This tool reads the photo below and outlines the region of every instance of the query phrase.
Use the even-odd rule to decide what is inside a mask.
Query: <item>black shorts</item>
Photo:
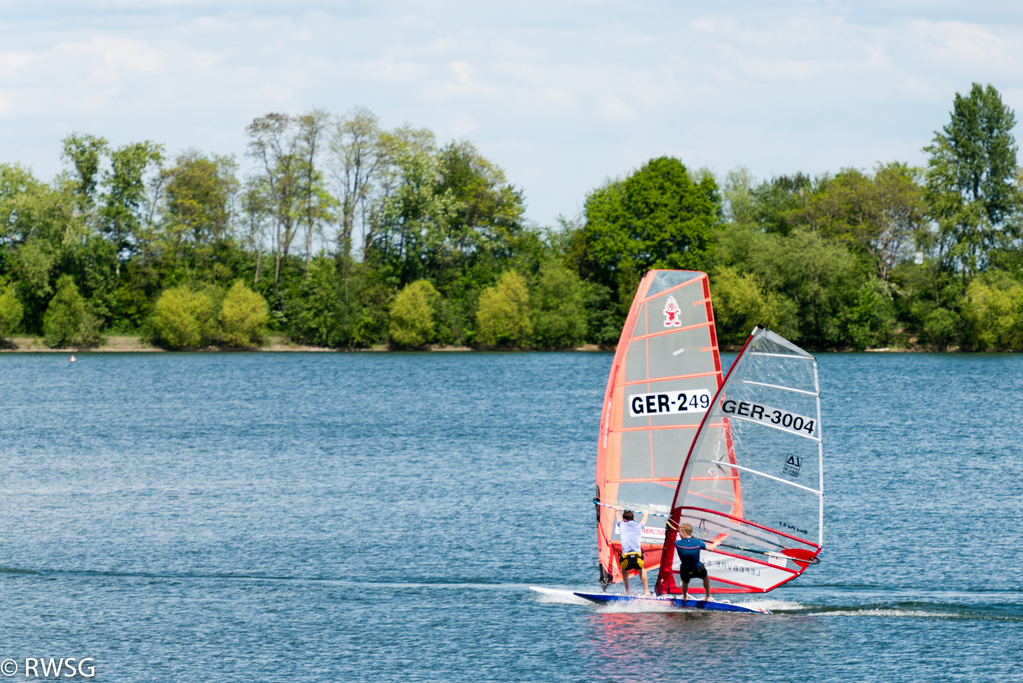
[[[644,566],[644,563],[642,554],[637,552],[623,554],[620,559],[620,567],[622,572],[633,570],[642,570]]]
[[[680,569],[679,573],[682,582],[688,584],[691,579],[694,578],[705,579],[708,575],[705,566],[701,563],[698,567],[691,569]]]

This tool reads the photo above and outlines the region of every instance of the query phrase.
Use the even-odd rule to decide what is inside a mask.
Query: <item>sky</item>
[[[358,106],[371,110],[386,129],[406,125],[433,130],[440,144],[467,139],[525,195],[527,220],[544,227],[579,216],[587,193],[613,178],[624,177],[651,158],[674,155],[691,168],[708,168],[722,181],[726,173],[744,166],[757,181],[800,171],[815,175],[851,167],[868,171],[891,160],[926,165],[925,147],[948,119],[956,93],[968,94],[973,82],[994,85],[1008,105],[1023,116],[1023,2],[766,0],[668,1],[532,0],[504,3],[458,0],[310,1],[77,0],[73,2],[0,1],[0,163],[21,163],[45,181],[61,172],[61,140],[72,131],[104,137],[114,146],[147,140],[163,144],[170,158],[189,149],[237,157],[244,175],[256,166],[246,156],[246,125],[269,112],[299,114],[319,108],[340,116]]]

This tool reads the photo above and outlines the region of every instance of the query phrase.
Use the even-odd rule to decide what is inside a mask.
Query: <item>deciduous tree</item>
[[[586,223],[582,231],[583,251],[581,262],[583,273],[618,292],[623,307],[630,301],[643,272],[653,268],[704,270],[707,264],[707,252],[712,233],[722,218],[721,201],[715,179],[708,173],[699,174],[694,178],[679,159],[663,157],[650,161],[623,181],[613,181],[590,194],[585,203]]]
[[[975,82],[968,96],[956,95],[950,123],[935,135],[932,144],[924,149],[930,156],[926,173],[926,189],[930,215],[938,222],[936,250],[938,259],[961,272],[964,278],[986,267],[988,251],[1001,247],[1017,236],[1015,226],[1006,220],[1020,207],[1020,190],[1016,183],[1018,147],[1011,132],[1016,122],[1014,112],[1004,104],[998,91],[990,85],[983,87]]]
[[[64,161],[70,163],[72,168],[68,171],[67,176],[77,201],[78,208],[84,214],[90,214],[95,207],[97,187],[101,178],[100,167],[102,156],[108,152],[107,141],[103,138],[85,134],[73,133],[64,138],[62,157]]]
[[[279,113],[272,113],[251,122],[246,131],[249,136],[249,154],[260,163],[261,171],[255,182],[250,183],[250,192],[260,192],[263,196],[248,203],[250,207],[259,207],[272,217],[272,247],[275,259],[274,287],[279,287],[282,259],[286,257],[300,225],[301,174],[303,161],[298,148],[298,140],[294,133],[294,121],[291,116]]]
[[[148,141],[123,146],[110,153],[111,169],[105,176],[103,184],[105,190],[100,211],[101,229],[106,238],[112,242],[117,250],[118,258],[115,274],[120,277],[121,261],[129,258],[139,245],[147,239],[142,229],[150,227],[151,217],[145,210],[147,185],[146,172],[154,166],[158,168],[163,160],[163,146]]]
[[[96,346],[99,342],[98,321],[88,310],[85,302],[70,276],[64,275],[57,280],[56,292],[47,309],[43,323],[44,336],[48,346],[55,348],[71,346],[82,347]]]
[[[434,152],[432,133],[412,129],[401,129],[384,137],[387,165],[386,172],[382,174],[383,193],[373,211],[371,232],[367,235],[366,256],[386,280],[401,286],[416,280],[432,270],[439,255],[443,252],[448,224],[458,207],[456,199],[450,191],[444,191],[439,185],[438,160]]]
[[[264,337],[269,314],[269,308],[264,298],[257,293],[249,290],[241,280],[235,282],[224,298],[219,318],[221,340],[227,347],[246,348],[257,346]]]
[[[578,346],[586,336],[588,325],[592,323],[596,329],[601,322],[592,318],[599,312],[590,310],[586,305],[585,285],[577,275],[559,263],[548,261],[542,265],[533,298],[533,334],[536,345],[541,348],[556,349]]]
[[[0,295],[0,342],[11,336],[17,329],[22,319],[23,313],[23,306],[17,298],[13,287],[4,287]]]
[[[362,225],[361,242],[365,243],[366,218],[372,189],[381,165],[382,155],[378,118],[366,108],[356,108],[336,121],[330,145],[334,178],[338,189],[338,200],[340,204],[340,223],[336,241],[343,263],[348,263],[352,255],[352,247],[356,223]]]
[[[171,349],[200,348],[209,344],[213,339],[216,329],[216,321],[213,302],[207,293],[194,291],[185,285],[165,290],[156,301],[151,320],[154,342],[162,347]]]
[[[925,226],[925,207],[921,188],[917,182],[918,172],[904,164],[892,163],[878,168],[873,177],[854,169],[846,169],[807,195],[802,208],[787,211],[786,220],[790,223],[842,242],[869,258],[882,282],[889,282],[893,269],[906,254],[914,239]]]
[[[163,175],[166,180],[162,231],[164,257],[168,263],[186,270],[188,279],[209,279],[215,282],[220,273],[215,265],[223,262],[230,238],[233,199],[239,187],[234,174],[236,163],[229,157],[207,157],[193,150],[179,156],[174,167],[164,170]]]
[[[441,297],[431,283],[425,280],[419,280],[408,285],[399,292],[390,306],[390,338],[395,346],[405,348],[417,348],[432,341],[435,337],[435,320]]]
[[[525,278],[516,271],[508,271],[503,274],[494,287],[489,287],[482,293],[477,314],[478,342],[484,346],[491,347],[510,344],[521,347],[527,345],[533,331],[528,290]]]

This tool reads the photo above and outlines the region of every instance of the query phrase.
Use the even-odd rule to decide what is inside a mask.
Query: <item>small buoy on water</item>
[[[69,360],[70,363],[72,363],[76,362],[75,356],[73,355],[72,355]]]

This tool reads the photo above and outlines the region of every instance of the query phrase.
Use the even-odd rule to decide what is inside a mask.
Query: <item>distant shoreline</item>
[[[523,349],[476,349],[471,347],[435,344],[418,350],[393,349],[387,345],[380,345],[368,348],[344,348],[322,347],[292,343],[284,335],[270,335],[262,346],[249,349],[241,349],[211,346],[207,348],[173,351],[143,344],[139,337],[127,335],[111,335],[104,338],[104,344],[95,348],[48,348],[40,337],[15,336],[0,342],[0,354],[11,353],[54,353],[58,354],[101,353],[215,353],[270,352],[340,353],[407,352],[415,353],[434,352],[504,352],[525,353],[551,350]],[[811,352],[816,353],[859,353],[892,354],[939,353],[945,354],[964,353],[986,353],[1013,354],[1019,352],[1002,350],[980,351],[964,351],[958,348],[936,350],[919,347],[915,343],[908,347],[884,347],[859,350],[847,347]],[[615,348],[603,348],[594,344],[586,344],[578,347],[554,350],[558,352],[598,352],[613,353]],[[740,345],[719,347],[721,353],[736,353],[741,349]]]

